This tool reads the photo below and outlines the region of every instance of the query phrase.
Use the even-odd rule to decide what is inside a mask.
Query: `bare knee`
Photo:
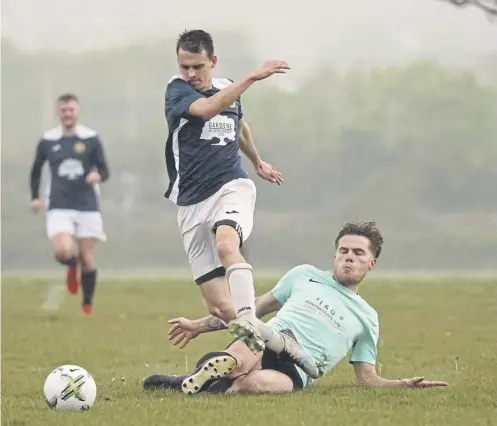
[[[222,239],[216,242],[216,247],[220,261],[225,267],[234,263],[233,259],[239,256],[239,251],[238,246],[231,241],[226,239]]]
[[[51,243],[53,251],[54,256],[57,261],[63,263],[68,261],[75,256],[73,239],[71,234],[65,233],[59,233],[54,235],[51,239]]]
[[[70,260],[70,259],[74,257],[74,253],[73,248],[69,245],[64,245],[60,244],[62,245],[55,245],[53,250],[55,259],[59,262],[66,262]]]
[[[231,320],[235,318],[235,312],[231,300],[221,300],[214,302],[208,303],[208,310],[210,314],[220,319],[226,323],[230,322]]]
[[[243,378],[253,370],[257,370],[261,368],[261,363],[262,353],[254,354],[243,341],[238,340],[230,345],[225,351],[232,356],[237,360],[237,364],[235,368],[230,375],[231,379],[237,377],[244,374]]]
[[[240,251],[240,237],[237,231],[232,227],[228,225],[221,225],[216,231],[216,249],[220,260],[224,267],[226,268],[236,263],[240,263],[244,262],[243,258]]]
[[[54,251],[54,256],[56,260],[57,261],[63,263],[68,262],[73,256],[73,255],[72,251],[63,249],[59,249]]]
[[[258,371],[254,371],[238,382],[238,393],[265,393],[269,392],[271,388],[271,384],[264,375],[262,370]]]
[[[233,384],[231,392],[238,393],[248,393],[252,394],[271,393],[285,393],[293,391],[293,383],[289,377],[279,372],[267,370],[258,370],[250,373],[245,377],[238,380]]]

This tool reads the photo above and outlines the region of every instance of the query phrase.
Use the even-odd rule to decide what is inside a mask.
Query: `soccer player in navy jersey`
[[[165,95],[165,111],[169,132],[165,150],[165,157],[170,183],[164,196],[178,206],[178,222],[184,246],[195,281],[202,293],[210,313],[228,324],[230,332],[237,338],[243,339],[250,349],[256,352],[263,351],[266,340],[271,340],[271,336],[264,336],[264,324],[255,317],[255,298],[252,267],[242,255],[241,247],[252,232],[256,193],[256,186],[242,167],[239,149],[248,157],[260,177],[272,183],[281,184],[283,180],[280,172],[260,158],[242,110],[241,95],[255,83],[276,74],[287,72],[290,68],[285,62],[278,60],[267,61],[259,68],[246,74],[243,78],[235,82],[226,78],[213,78],[213,72],[218,60],[211,35],[202,29],[183,32],[178,38],[176,50],[180,73],[169,80]]]
[[[70,293],[77,294],[79,285],[78,264],[81,268],[81,284],[83,292],[82,310],[89,316],[92,312],[92,306],[97,277],[97,270],[94,253],[95,241],[106,241],[100,209],[98,184],[107,180],[109,176],[109,170],[103,146],[97,132],[79,123],[79,101],[76,95],[68,93],[58,97],[57,104],[60,126],[46,132],[38,143],[30,175],[31,207],[34,212],[38,212],[43,204],[39,194],[42,168],[47,161],[50,168],[50,179],[45,203],[46,211],[46,228],[56,260],[67,267],[67,287]]]

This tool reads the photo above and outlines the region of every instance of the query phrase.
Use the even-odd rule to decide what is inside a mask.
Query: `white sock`
[[[256,324],[261,337],[264,341],[266,347],[278,354],[282,352],[284,348],[284,341],[282,335],[274,330],[266,324],[258,319],[256,319]]]
[[[232,300],[235,310],[236,317],[250,317],[251,319],[255,319],[255,293],[253,279],[252,268],[251,264],[243,263],[233,265],[226,270],[226,275],[231,295]]]

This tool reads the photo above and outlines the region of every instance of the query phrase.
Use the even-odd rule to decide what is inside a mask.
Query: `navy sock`
[[[72,256],[74,257],[64,260],[56,260],[60,263],[65,266],[72,267],[76,267],[77,263],[77,258],[76,256]]]
[[[93,270],[89,271],[83,271],[81,275],[81,282],[83,293],[83,304],[92,304],[94,294],[96,285],[97,270]]]

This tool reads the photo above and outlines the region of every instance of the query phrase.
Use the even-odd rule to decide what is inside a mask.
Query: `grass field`
[[[2,283],[2,425],[18,426],[37,425],[92,425],[115,426],[192,425],[201,426],[233,424],[237,426],[260,425],[308,426],[329,425],[497,425],[497,281],[471,280],[367,281],[361,293],[379,312],[381,335],[379,351],[379,368],[383,377],[394,378],[419,375],[451,382],[451,388],[420,390],[368,390],[355,387],[351,368],[344,360],[326,377],[318,380],[310,391],[284,396],[230,396],[200,395],[192,397],[169,393],[144,393],[141,388],[142,377],[158,372],[182,373],[191,368],[204,352],[223,348],[231,339],[226,331],[201,336],[181,351],[167,341],[167,319],[176,316],[203,316],[205,312],[198,289],[189,281],[104,281],[98,284],[94,317],[86,318],[80,314],[79,297],[65,295],[58,310],[43,309],[52,280],[19,280],[5,279]],[[88,369],[94,376],[98,387],[97,402],[88,413],[62,413],[50,411],[44,400],[42,389],[45,378],[53,368],[62,364],[78,364]],[[272,281],[258,281],[258,294],[269,287]]]

